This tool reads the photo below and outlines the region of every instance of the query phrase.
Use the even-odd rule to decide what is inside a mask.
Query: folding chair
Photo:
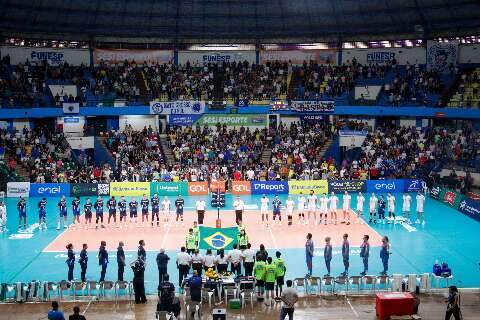
[[[349,279],[350,286],[357,286],[357,292],[360,293],[360,290],[362,285],[362,281],[363,277],[361,276],[351,276]]]
[[[335,282],[333,277],[329,276],[326,276],[322,278],[322,289],[325,288],[330,287],[330,294],[334,294],[333,293],[335,289]]]
[[[307,290],[305,278],[295,278],[293,282],[294,288],[296,288],[298,290],[299,287],[303,287],[304,292],[307,293],[308,293],[308,290]]]
[[[101,295],[101,290],[100,292],[101,287],[99,283],[96,281],[89,281],[87,282],[88,286],[88,296],[92,296],[92,290],[97,296],[100,295]]]
[[[383,291],[389,291],[390,285],[390,277],[385,275],[380,275],[382,276],[377,277],[376,282],[377,280],[375,288],[377,289],[377,291],[383,287]]]
[[[60,300],[61,298],[62,300],[64,291],[67,291],[67,295],[70,296],[70,289],[71,285],[70,282],[66,281],[67,280],[63,280],[58,283],[58,289]]]
[[[122,289],[126,294],[128,297],[130,302],[132,299],[132,290],[131,283],[127,281],[117,281],[115,284],[115,299],[117,302],[119,297],[121,294]]]
[[[314,295],[321,294],[321,279],[318,277],[314,277],[312,276],[307,279],[308,290],[308,294]],[[314,287],[317,290],[313,291]]]
[[[426,292],[430,292],[431,288],[430,274],[428,273],[423,273],[420,277],[419,283],[420,281],[420,287],[421,291]]]
[[[81,295],[84,295],[84,292],[87,287],[87,284],[83,282],[74,282],[72,283],[73,295],[73,299],[76,300],[77,295],[77,291],[79,290],[81,291]]]
[[[242,305],[242,309],[245,305],[246,300],[247,301],[250,301],[251,306],[253,309],[253,304],[255,297],[255,290],[253,289],[244,289],[240,291],[240,296]]]
[[[201,289],[201,293],[202,301],[205,301],[203,300],[208,299],[209,307],[211,307],[212,303],[212,299],[214,294],[214,290],[208,288],[202,287]]]
[[[168,312],[164,311],[156,311],[156,319],[163,320],[165,320],[170,319],[169,314]]]
[[[369,288],[366,286],[370,286],[370,288],[375,294],[375,290],[376,278],[375,276],[371,276],[367,275],[363,277],[364,285],[364,289],[365,289]]]
[[[115,285],[113,281],[103,281],[101,284],[101,295],[102,297],[106,297],[106,291],[108,290],[110,291],[115,290]]]
[[[348,294],[349,284],[349,280],[347,276],[339,276],[334,279],[335,284],[335,289],[337,293],[339,292],[338,288],[343,286],[345,294],[346,297]]]
[[[230,295],[233,299],[237,298],[237,289],[235,284],[233,285],[225,285],[223,286],[225,302],[228,307],[228,298]]]
[[[195,310],[195,314],[198,314],[199,319],[203,318],[202,317],[202,306],[200,302],[197,302],[191,301],[186,305],[185,312],[186,310],[185,318],[187,319],[191,319],[190,316],[192,312],[192,310]]]

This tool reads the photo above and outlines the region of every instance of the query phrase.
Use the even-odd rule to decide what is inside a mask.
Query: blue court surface
[[[402,274],[431,272],[435,260],[447,262],[452,269],[455,284],[461,287],[480,287],[480,254],[478,237],[480,233],[480,223],[437,201],[427,197],[425,211],[426,225],[413,224],[411,228],[400,224],[370,225],[376,232],[389,237],[392,251],[389,274],[398,273]],[[57,218],[57,198],[48,198],[47,216],[48,230],[40,232],[34,227],[38,217],[36,208],[39,198],[28,198],[28,225],[34,229],[32,237],[17,234],[18,218],[16,207],[18,199],[8,197],[7,204],[9,233],[0,235],[0,282],[11,282],[36,280],[47,281],[58,281],[67,278],[66,252],[41,252],[62,232],[55,230]],[[286,278],[302,277],[306,274],[305,253],[304,248],[292,249],[277,248],[283,253],[287,268]],[[157,252],[147,252],[146,288],[149,293],[154,293],[158,284],[158,274],[155,259]],[[316,246],[316,255],[314,259],[314,275],[322,275],[326,273],[323,257],[323,239],[314,239]],[[87,279],[98,280],[100,271],[96,257],[98,248],[89,248],[89,261]],[[379,247],[371,247],[369,274],[377,274],[382,270],[379,255]],[[358,248],[351,248],[350,275],[355,275],[363,270]],[[339,245],[335,243],[334,256],[332,263],[332,274],[336,275],[343,271],[343,267]],[[174,284],[178,284],[178,272],[175,265],[176,251],[166,251],[171,258],[168,271]],[[107,272],[107,279],[115,280],[117,271],[115,251],[109,250],[110,262]],[[260,196],[243,196],[245,203],[259,205]],[[199,197],[186,197],[186,208],[193,209],[194,203]],[[396,214],[401,216],[401,194],[397,194]],[[136,252],[126,252],[128,263],[136,259]],[[126,266],[126,279],[132,279],[134,273]],[[227,209],[231,209],[233,197],[227,194]],[[76,261],[75,270],[75,279],[80,278],[80,268]],[[415,198],[412,193],[412,208],[415,208]],[[270,248],[269,253],[274,256],[276,249]],[[141,239],[141,230],[132,230],[139,233],[138,238]],[[286,195],[281,195],[281,200],[285,203]],[[69,211],[69,223],[71,220],[71,211]],[[357,205],[353,200],[352,209]],[[75,248],[78,256],[80,250]],[[82,205],[86,199],[82,198]]]

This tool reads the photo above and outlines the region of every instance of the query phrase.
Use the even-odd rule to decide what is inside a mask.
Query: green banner
[[[217,250],[221,249],[228,250],[232,249],[234,244],[237,242],[238,229],[237,227],[221,228],[216,228],[200,226],[199,229],[200,236],[199,245],[199,249],[208,249]]]
[[[267,126],[267,118],[265,114],[224,114],[220,115],[212,114],[206,114],[201,117],[196,123],[202,126],[214,126],[219,123],[223,125],[239,127],[240,126]]]
[[[188,195],[188,183],[186,182],[153,182],[151,183],[150,184],[150,193],[152,196],[155,192],[156,193],[160,196],[169,196]]]
[[[460,204],[465,197],[464,195],[450,189],[444,189],[442,195],[441,200],[445,203],[454,208],[458,209]]]

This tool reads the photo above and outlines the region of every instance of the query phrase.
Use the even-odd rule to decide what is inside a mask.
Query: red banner
[[[208,195],[208,182],[188,182],[188,194],[191,195]]]
[[[249,181],[233,181],[232,186],[232,194],[237,195],[250,195],[251,193],[251,182]]]

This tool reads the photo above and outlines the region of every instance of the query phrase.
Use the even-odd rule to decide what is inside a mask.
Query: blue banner
[[[400,193],[404,192],[405,188],[405,181],[402,179],[398,180],[367,180],[367,192],[384,193]]]
[[[180,115],[174,114],[176,115],[169,115],[168,118],[168,124],[170,125],[183,126],[192,126],[197,120],[201,118],[201,115],[192,114],[184,115]]]
[[[414,192],[423,191],[424,183],[422,180],[418,179],[405,179],[404,182],[405,189],[403,190],[406,192]]]
[[[245,99],[238,99],[235,101],[235,105],[238,107],[248,107],[249,103],[249,99],[247,98],[243,98]]]
[[[458,209],[459,211],[472,218],[478,221],[480,221],[480,201],[478,201],[468,198],[464,198],[460,203]]]
[[[30,183],[30,197],[56,197],[64,195],[69,197],[70,193],[70,184],[66,183]]]
[[[288,183],[287,181],[251,181],[251,194],[288,194],[289,190]]]
[[[181,101],[159,102],[154,101],[150,102],[150,114],[177,114],[181,115],[192,114],[203,114],[205,111],[205,101],[185,101],[179,100]]]

